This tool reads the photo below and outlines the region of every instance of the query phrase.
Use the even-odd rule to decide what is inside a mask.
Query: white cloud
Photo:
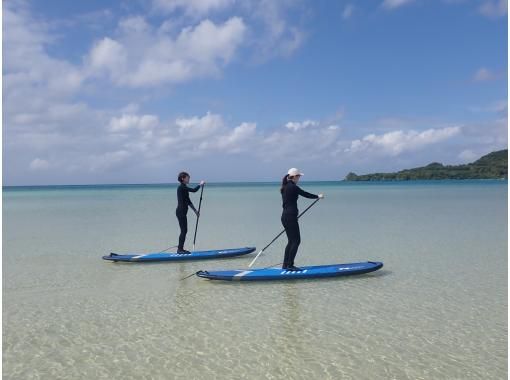
[[[38,158],[36,158],[30,163],[29,168],[32,170],[45,170],[49,168],[49,162],[46,160]]]
[[[236,10],[246,18],[234,16],[218,23],[206,18],[188,25],[183,18],[178,22],[171,19],[163,20],[160,25],[151,25],[141,14],[119,20],[115,34],[104,36],[93,43],[82,65],[74,65],[65,61],[52,58],[46,52],[45,46],[57,40],[48,32],[46,24],[33,18],[28,7],[20,6],[18,2],[7,2],[4,8],[4,49],[10,53],[4,58],[4,89],[12,90],[12,94],[23,91],[24,87],[41,87],[41,81],[52,94],[68,96],[82,88],[84,81],[91,78],[107,78],[117,86],[134,87],[147,87],[186,82],[194,78],[218,76],[224,67],[232,61],[242,46],[251,46],[256,61],[262,62],[273,57],[288,56],[301,46],[306,35],[299,25],[292,23],[287,15],[288,11],[297,5],[293,2],[280,2],[266,1],[237,3],[233,0],[181,1],[160,0],[154,2],[154,6],[171,12],[180,9],[204,16],[210,11],[231,8],[236,4]]]
[[[290,130],[295,131],[312,127],[318,126],[320,124],[316,121],[312,120],[306,120],[302,122],[289,122],[285,124],[285,127]]]
[[[196,116],[191,118],[178,118],[175,123],[179,129],[179,132],[182,137],[186,139],[191,139],[202,138],[210,136],[214,134],[224,127],[224,123],[222,118],[220,115],[212,114],[209,111],[205,116],[201,117]]]
[[[195,60],[199,62],[209,63],[215,59],[220,59],[226,63],[231,60],[235,50],[242,41],[246,27],[242,19],[238,17],[233,17],[221,25],[216,25],[212,22],[208,20],[202,21],[199,25],[194,28],[190,27],[183,29],[176,42],[179,51],[183,52],[184,57],[191,60]]]
[[[118,71],[122,71],[126,70],[127,54],[126,50],[123,45],[116,41],[106,37],[94,45],[90,53],[90,65],[93,69],[100,70],[104,69],[109,71],[112,76]]]
[[[68,171],[72,169],[84,170],[88,167],[86,157],[107,151],[109,143],[103,129],[105,118],[102,111],[91,109],[85,102],[75,99],[82,93],[86,74],[80,66],[61,59],[54,58],[48,52],[57,41],[51,34],[48,23],[31,15],[28,2],[9,1],[3,4],[4,40],[4,49],[10,53],[4,56],[4,74],[3,79],[4,113],[3,125],[4,135],[4,149],[7,168],[7,178],[11,181],[15,179],[30,183],[32,178],[43,178],[51,183],[66,181]],[[37,177],[37,173],[44,170],[44,177]]]
[[[84,103],[73,99],[82,88],[85,77],[80,68],[62,59],[53,58],[46,51],[58,41],[50,32],[49,25],[39,18],[32,17],[28,2],[11,1],[3,3],[3,48],[10,53],[3,56],[3,118],[4,150],[7,180],[23,178],[28,183],[40,173],[44,171],[44,176],[38,178],[53,178],[61,163],[70,163],[72,154],[81,150],[85,145],[81,144],[84,132],[92,134],[99,129],[93,125],[97,120],[97,114]],[[51,156],[50,160],[39,158]]]
[[[193,157],[208,157],[213,154],[219,155],[242,154],[246,157],[257,157],[267,162],[285,156],[292,152],[297,159],[316,159],[320,157],[330,157],[340,131],[339,126],[327,124],[323,126],[317,121],[307,120],[298,123],[294,122],[287,123],[285,127],[274,130],[258,130],[255,122],[244,122],[234,127],[228,126],[221,115],[208,112],[204,115],[180,118],[164,123],[154,121],[154,126],[149,130],[150,134],[140,128],[140,124],[144,116],[136,115],[124,115],[112,118],[106,131],[119,137],[117,141],[117,148],[129,152],[147,161],[160,160],[170,156],[174,160],[189,159]],[[108,166],[102,166],[94,162],[94,168],[110,169]],[[297,128],[287,128],[288,124]]]
[[[109,125],[109,129],[113,132],[120,132],[128,130],[134,128],[144,129],[148,129],[154,127],[159,124],[159,120],[157,116],[153,115],[145,115],[139,116],[131,114],[125,114],[120,117],[113,117],[110,121]]]
[[[335,126],[328,125],[324,126],[317,122],[313,122],[307,127],[295,129],[286,127],[291,123],[286,124],[285,128],[273,130],[261,135],[258,144],[259,157],[266,162],[270,162],[276,160],[286,159],[290,157],[297,161],[321,159],[328,159],[334,154],[334,148],[337,143],[341,130]]]
[[[32,152],[30,173],[43,170],[48,179],[60,173],[74,172],[74,177],[87,181],[91,178],[105,178],[105,182],[119,173],[131,173],[131,178],[144,178],[149,168],[158,168],[160,176],[164,167],[179,167],[194,162],[218,162],[238,168],[237,162],[247,162],[255,168],[271,165],[294,166],[306,161],[308,167],[320,164],[322,171],[348,165],[350,171],[364,165],[368,168],[378,164],[381,156],[397,157],[406,152],[411,152],[425,160],[452,160],[457,159],[468,160],[477,153],[500,149],[505,146],[507,134],[504,118],[495,124],[465,126],[461,127],[434,128],[423,131],[399,130],[378,135],[370,134],[360,139],[351,139],[343,136],[344,127],[333,124],[307,120],[287,123],[276,129],[258,128],[255,122],[243,122],[231,127],[220,114],[211,113],[162,121],[157,116],[137,112],[138,106],[134,104],[119,108],[118,114],[105,118],[102,128],[94,130],[84,128],[68,131],[59,128],[53,133],[22,134],[14,143],[19,152],[23,151]],[[450,139],[456,137],[455,143],[464,149],[439,155]],[[46,157],[51,153],[51,160],[46,163],[40,158],[36,161],[32,157]],[[288,124],[308,127],[287,128]],[[12,146],[7,144],[8,151],[12,151]],[[434,155],[425,155],[432,150]],[[235,154],[235,163],[230,157]]]
[[[75,95],[82,85],[84,76],[80,69],[63,60],[51,58],[46,52],[46,46],[55,42],[49,31],[46,24],[33,18],[23,2],[6,2],[3,6],[3,48],[10,53],[4,55],[3,62],[4,125],[9,125],[14,118],[21,114],[37,115],[46,112],[49,107],[58,103],[67,103],[70,96]]]
[[[138,16],[122,20],[119,24],[119,37],[116,39],[105,37],[94,45],[89,54],[87,59],[90,69],[89,74],[99,76],[106,75],[115,85],[134,87],[155,86],[183,82],[198,77],[216,75],[220,69],[231,61],[236,51],[243,42],[246,26],[241,18],[233,17],[221,24],[216,24],[208,19],[201,21],[197,26],[183,28],[176,37],[150,26],[143,18]]]
[[[162,123],[151,115],[124,115],[112,118],[106,132],[118,137],[115,144],[110,145],[110,149],[115,146],[123,153],[120,157],[114,156],[116,166],[128,162],[131,157],[136,156],[145,161],[151,162],[164,160],[170,158],[174,161],[206,156],[215,152],[221,155],[236,154],[249,151],[253,148],[249,144],[254,142],[258,137],[256,133],[256,124],[245,122],[233,128],[226,125],[221,115],[208,113],[202,116],[194,116],[186,118],[178,118],[172,121]],[[112,154],[101,154],[90,161],[94,171],[109,170],[112,166],[106,164]],[[146,119],[150,120],[149,127],[143,127]]]
[[[253,60],[259,63],[277,57],[288,57],[301,47],[305,40],[306,34],[302,25],[302,21],[290,18],[287,14],[298,8],[301,15],[306,17],[307,11],[302,0],[258,0],[254,1],[222,0],[152,0],[152,7],[154,12],[166,14],[174,14],[181,11],[189,20],[196,20],[218,15],[223,11],[227,11],[231,14],[241,15],[245,21],[247,38],[246,44],[255,50]],[[161,30],[173,30],[176,26],[174,22],[167,20],[161,26]]]
[[[256,134],[256,123],[251,123],[245,122],[225,134],[217,136],[211,139],[207,139],[200,144],[199,149],[205,151],[211,151],[213,150],[224,153],[239,153],[250,150],[253,146],[247,146]]]
[[[418,150],[428,145],[434,144],[448,139],[459,134],[462,129],[457,126],[438,129],[429,129],[422,132],[414,131],[403,131],[401,130],[389,132],[382,135],[369,134],[361,139],[352,141],[349,148],[345,149],[345,153],[355,153],[359,152],[378,153],[386,154],[392,156],[397,156],[404,152]]]
[[[485,0],[479,7],[479,12],[483,15],[490,18],[498,18],[506,16],[508,11],[508,4],[507,0]]]
[[[342,18],[345,20],[350,18],[353,14],[355,8],[354,7],[352,4],[347,4],[344,8],[343,12],[342,13]]]
[[[382,7],[389,10],[398,8],[405,5],[409,4],[415,0],[384,0],[382,4]]]

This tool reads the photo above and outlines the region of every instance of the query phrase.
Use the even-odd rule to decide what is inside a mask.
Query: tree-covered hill
[[[445,165],[435,162],[423,167],[403,170],[395,173],[377,173],[361,175],[357,175],[351,172],[345,178],[346,181],[362,181],[407,180],[430,180],[453,179],[497,179],[508,178],[508,150],[506,149],[487,154],[473,163],[461,165]]]

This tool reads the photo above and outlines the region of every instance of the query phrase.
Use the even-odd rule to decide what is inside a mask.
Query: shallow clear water
[[[301,282],[241,283],[219,283],[196,278],[180,279],[200,269],[245,268],[254,256],[217,261],[148,264],[110,263],[100,259],[109,252],[158,251],[176,243],[178,226],[175,214],[175,187],[167,186],[87,187],[3,190],[3,374],[6,379],[58,378],[111,379],[171,378],[322,379],[452,379],[507,378],[507,183],[494,181],[430,182],[381,184],[303,183],[305,190],[325,193],[326,198],[311,209],[301,220],[302,244],[296,260],[297,265],[328,264],[371,260],[385,262],[383,270],[363,276]],[[213,185],[205,188],[197,249],[228,248],[255,245],[260,249],[281,230],[278,185]],[[283,236],[258,259],[258,267],[281,263],[285,241]],[[189,214],[188,244],[192,239],[195,219]],[[302,211],[311,200],[300,200]],[[198,193],[191,198],[198,205]]]

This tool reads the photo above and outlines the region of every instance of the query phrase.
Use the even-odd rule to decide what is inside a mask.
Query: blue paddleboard
[[[203,251],[194,251],[189,254],[179,254],[170,252],[166,253],[165,252],[142,254],[123,254],[109,253],[111,255],[103,256],[102,259],[116,262],[120,261],[125,262],[149,262],[172,261],[198,260],[223,258],[243,255],[251,253],[257,249],[254,247],[246,247],[242,248]]]
[[[238,281],[253,281],[276,280],[292,280],[333,277],[351,275],[361,274],[375,271],[383,267],[383,262],[361,262],[356,263],[314,266],[310,266],[300,267],[302,271],[290,271],[279,268],[266,268],[250,270],[234,270],[212,271],[197,271],[196,276],[213,280]]]

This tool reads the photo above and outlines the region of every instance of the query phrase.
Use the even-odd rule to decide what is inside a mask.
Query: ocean
[[[3,375],[5,379],[438,379],[502,379],[507,377],[507,341],[508,187],[506,181],[419,181],[415,182],[301,182],[302,189],[326,195],[300,219],[302,241],[296,260],[297,266],[372,261],[384,261],[384,268],[371,274],[341,278],[290,282],[245,283],[215,282],[187,276],[199,270],[246,268],[256,253],[233,259],[191,262],[142,264],[105,262],[100,257],[111,252],[141,253],[156,252],[177,244],[176,185],[150,185],[3,187]],[[256,246],[259,250],[281,231],[279,183],[231,183],[205,186],[196,249],[214,249]],[[286,240],[284,235],[260,256],[255,266],[264,267],[281,263]],[[196,217],[190,210],[187,248],[191,248]],[[299,200],[301,211],[312,201],[304,198]],[[199,193],[190,195],[198,207]]]

